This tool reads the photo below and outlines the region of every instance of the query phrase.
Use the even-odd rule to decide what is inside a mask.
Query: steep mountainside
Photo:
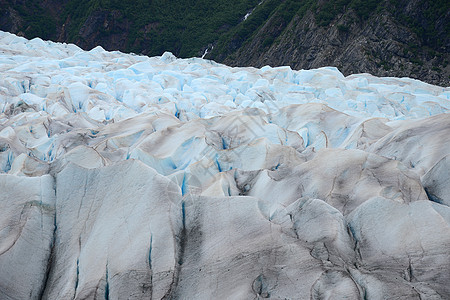
[[[235,66],[270,66],[288,65],[295,69],[314,68],[329,65],[336,66],[345,74],[366,72],[381,76],[406,76],[445,86],[450,86],[450,2],[443,0],[386,0],[382,1],[342,0],[302,0],[241,0],[225,1],[201,0],[179,1],[147,0],[132,1],[126,0],[59,0],[0,0],[0,29],[32,38],[37,36],[58,41],[73,42],[87,50],[101,44],[105,49],[139,53],[154,56],[169,50],[179,57],[201,56],[207,52],[207,58]]]
[[[287,0],[270,11],[267,21],[259,16],[254,16],[262,20],[248,36],[243,33],[245,26],[243,26],[219,42],[218,47],[211,53],[211,57],[231,65],[253,65],[259,67],[266,65],[289,65],[295,69],[312,68],[328,65],[336,66],[345,74],[367,72],[381,76],[406,76],[448,86],[450,71],[448,63],[450,46],[449,23],[449,1],[352,1],[348,0],[332,1],[291,1]],[[270,5],[269,0],[265,4]]]

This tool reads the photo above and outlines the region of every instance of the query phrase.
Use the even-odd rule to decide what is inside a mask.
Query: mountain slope
[[[132,1],[128,0],[67,0],[60,2],[49,0],[7,0],[1,2],[0,6],[2,18],[0,29],[23,35],[28,38],[39,37],[68,42],[73,42],[85,49],[91,49],[99,44],[108,50],[117,50],[147,54],[151,56],[159,55],[166,51],[170,51],[180,57],[192,57],[200,54],[207,45],[214,42],[225,32],[237,25],[248,11],[257,4],[259,0],[234,0],[230,1],[198,0],[183,1],[145,0]]]
[[[299,6],[297,1],[286,0],[274,10],[266,21],[262,22],[256,30],[246,37],[243,33],[244,25],[233,34],[219,42],[219,46],[211,54],[211,58],[236,66],[251,65],[259,67],[266,65],[289,65],[295,69],[312,68],[328,65],[336,66],[346,75],[354,73],[367,72],[381,76],[406,76],[421,79],[443,85],[449,85],[450,70],[448,65],[450,40],[449,35],[449,1],[386,1],[380,2],[368,1],[362,2],[346,0],[338,1],[305,1]],[[287,15],[290,1],[291,8],[298,9],[295,14]]]
[[[304,1],[290,0],[242,0],[224,1],[200,0],[180,1],[144,0],[136,1],[122,0],[66,0],[62,1],[48,0],[1,0],[0,5],[0,29],[22,35],[28,38],[38,37],[64,42],[72,42],[87,50],[99,45],[109,50],[140,53],[151,56],[160,55],[167,50],[179,57],[203,56],[208,50],[207,58],[235,66],[288,65],[295,69],[312,68],[330,65],[338,67],[344,74],[367,72],[379,76],[411,77],[443,86],[450,86],[450,5],[448,1],[415,0],[411,1],[401,0],[368,1],[354,0]]]

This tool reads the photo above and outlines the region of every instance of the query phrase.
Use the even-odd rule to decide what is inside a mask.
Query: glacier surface
[[[233,68],[200,58],[178,59],[169,52],[154,58],[108,51],[98,47],[86,52],[74,45],[27,39],[0,31],[0,299],[418,299],[450,299],[450,88],[434,86],[408,78],[378,78],[365,73],[344,77],[335,67],[295,71],[287,67]]]

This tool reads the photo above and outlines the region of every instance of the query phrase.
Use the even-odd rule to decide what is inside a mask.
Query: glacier
[[[450,299],[450,89],[407,78],[378,78],[366,73],[344,76],[334,67],[295,71],[288,67],[234,68],[200,58],[180,59],[167,52],[157,58],[106,51],[99,46],[87,52],[74,45],[19,37],[5,32],[0,32],[0,299],[418,299]]]

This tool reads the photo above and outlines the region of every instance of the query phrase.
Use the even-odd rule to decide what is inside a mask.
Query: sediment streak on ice
[[[288,67],[232,68],[199,58],[178,59],[169,53],[153,58],[105,51],[100,47],[85,52],[76,46],[22,38],[0,31],[0,299],[246,299],[253,298],[300,299],[357,298],[446,299],[450,298],[450,210],[449,206],[450,90],[407,78],[378,78],[365,73],[344,77],[335,67],[295,71]]]

